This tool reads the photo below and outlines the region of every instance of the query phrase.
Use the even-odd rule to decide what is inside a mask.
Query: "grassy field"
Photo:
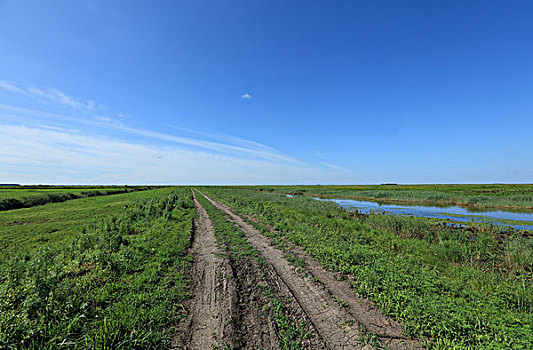
[[[533,345],[533,241],[531,236],[502,237],[498,229],[490,226],[475,231],[459,230],[433,224],[425,219],[388,216],[359,217],[337,208],[333,203],[321,202],[305,197],[288,199],[277,193],[236,190],[235,188],[204,188],[206,193],[224,202],[239,212],[256,218],[279,231],[282,237],[300,246],[329,270],[340,273],[353,281],[354,292],[375,302],[383,312],[402,322],[407,333],[422,339],[428,339],[428,347],[439,349],[496,349],[503,348],[526,349]]]
[[[0,212],[0,247],[4,250],[13,248],[19,251],[28,249],[32,250],[43,245],[54,244],[62,240],[72,237],[80,232],[80,227],[86,224],[105,217],[111,213],[124,210],[126,206],[131,205],[138,200],[149,199],[162,194],[168,193],[170,189],[157,189],[154,190],[120,194],[109,196],[99,196],[58,203],[51,203],[46,205]]]
[[[68,200],[82,198],[124,193],[133,192],[148,189],[147,187],[135,186],[136,187],[119,186],[89,187],[49,186],[23,186],[19,187],[10,187],[0,188],[0,211],[24,208],[51,203],[63,202]]]
[[[0,348],[14,349],[25,348],[167,348],[185,311],[182,305],[188,296],[188,272],[193,258],[189,252],[194,219],[198,216],[189,187],[166,187],[107,196],[95,196],[0,212]],[[288,241],[300,247],[332,274],[351,283],[354,293],[370,300],[384,313],[401,322],[406,335],[417,338],[431,349],[527,349],[533,347],[533,236],[529,233],[483,224],[467,228],[449,227],[424,218],[372,214],[364,215],[345,211],[332,202],[317,201],[305,195],[286,198],[285,192],[330,196],[359,191],[359,187],[295,187],[205,187],[200,190],[231,207],[238,213],[252,217],[272,242]],[[245,291],[251,282],[264,280],[265,260],[228,218],[204,198],[197,196],[212,220],[219,247],[234,267],[237,283]],[[268,283],[259,282],[264,312],[275,324],[282,349],[298,349],[311,340],[308,325],[299,323],[292,316],[288,305]],[[486,186],[446,186],[446,191],[456,188],[457,196],[478,195]],[[500,195],[508,200],[521,191],[527,194],[531,185],[516,185],[516,192]],[[441,186],[425,186],[422,191],[441,191]],[[392,194],[394,186],[386,186]]]
[[[96,187],[76,188],[41,188],[37,187],[33,188],[26,188],[28,187],[20,188],[15,187],[13,188],[0,188],[0,199],[4,199],[9,198],[19,199],[27,197],[40,196],[52,194],[70,193],[79,194],[83,192],[92,191],[97,191],[105,192],[118,189],[122,189],[125,187],[109,188]]]
[[[340,186],[250,186],[245,188],[256,190],[316,196],[327,198],[333,198],[338,197],[382,201],[416,203],[427,203],[441,205],[459,205],[476,207],[499,208],[526,208],[533,209],[533,184],[491,184],[487,185],[364,185],[356,186],[352,185]]]
[[[165,189],[89,198],[0,213],[0,239],[3,249],[0,255],[0,348],[7,349],[31,348],[36,349],[65,347],[70,348],[165,348],[173,334],[172,329],[180,319],[181,303],[187,296],[187,284],[184,275],[190,261],[187,251],[190,244],[192,221],[196,214],[189,189]]]

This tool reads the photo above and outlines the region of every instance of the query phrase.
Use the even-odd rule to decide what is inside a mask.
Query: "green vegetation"
[[[105,217],[112,213],[120,211],[140,200],[147,199],[170,192],[171,188],[160,189],[130,193],[119,194],[111,196],[101,196],[78,199],[66,202],[49,204],[35,207],[0,212],[0,246],[3,250],[12,249],[18,252],[35,249],[44,245],[54,244],[60,241],[79,234],[81,226]]]
[[[357,186],[353,185],[337,186],[257,186],[243,187],[241,188],[263,191],[315,196],[320,196],[326,198],[334,198],[338,197],[371,200],[388,202],[428,203],[440,205],[456,205],[471,206],[479,208],[526,208],[533,209],[533,184],[490,184],[486,185],[363,185]]]
[[[225,214],[219,210],[208,201],[202,195],[197,195],[197,199],[206,210],[214,225],[216,237],[230,259],[236,260],[243,259],[252,259],[251,263],[255,263],[263,271],[262,267],[266,266],[266,262],[260,254],[246,239],[245,234],[226,218]],[[270,312],[271,317],[277,325],[279,341],[282,349],[291,350],[302,349],[301,345],[305,339],[309,337],[308,325],[303,321],[298,322],[292,319],[288,316],[289,312],[284,305],[284,302],[277,297],[275,291],[268,284],[263,282],[257,286],[262,289],[262,293],[270,303],[264,306],[264,312]]]
[[[372,214],[364,215],[345,211],[332,202],[317,201],[305,195],[285,198],[286,192],[328,196],[372,192],[375,197],[383,190],[392,198],[408,198],[407,191],[417,192],[416,200],[426,200],[433,190],[451,201],[486,196],[484,203],[525,207],[532,185],[390,186],[370,188],[353,186],[279,187],[207,187],[201,190],[225,203],[241,214],[250,215],[261,222],[253,224],[286,254],[286,258],[305,273],[305,261],[292,253],[287,241],[300,246],[329,270],[350,281],[356,293],[373,301],[381,310],[404,324],[406,334],[421,339],[432,349],[527,349],[533,347],[533,235],[487,224],[475,224],[467,229],[447,226],[424,218]],[[191,262],[188,253],[192,221],[197,215],[189,188],[159,188],[132,192],[130,188],[23,188],[0,190],[0,199],[26,198],[74,193],[78,199],[0,212],[0,348],[165,348],[183,312],[182,303],[188,295],[185,274]],[[257,288],[266,301],[263,310],[276,324],[283,349],[297,349],[310,338],[309,326],[292,318],[286,302],[268,282],[268,276],[261,274]],[[246,241],[244,234],[207,200],[197,196],[213,221],[217,239],[228,258],[237,264],[255,264],[258,271],[264,271],[265,261],[254,247]],[[110,196],[91,196],[92,190],[101,192],[128,191]],[[376,335],[366,334],[364,342],[376,345]],[[347,306],[341,298],[338,305]]]
[[[65,347],[70,348],[165,348],[181,312],[181,303],[187,296],[187,283],[184,276],[191,259],[186,252],[189,246],[192,221],[196,214],[189,189],[164,189],[104,197],[90,198],[1,213],[0,218],[2,230],[0,237],[2,244],[10,246],[0,254],[0,348],[7,349],[32,348],[36,349]],[[26,230],[20,239],[16,234],[33,223],[35,228]]]
[[[94,188],[88,187],[48,187],[36,186],[34,187],[17,187],[14,189],[0,189],[0,211],[25,208],[52,203],[62,202],[73,199],[116,194],[133,192],[148,189],[145,187],[109,187]]]
[[[373,301],[385,313],[404,323],[406,333],[424,340],[429,337],[428,347],[438,349],[501,349],[505,348],[522,349],[531,348],[533,342],[533,239],[526,234],[504,234],[495,226],[481,226],[471,230],[462,230],[434,224],[425,219],[384,215],[358,216],[340,209],[333,203],[316,201],[306,197],[286,198],[282,195],[265,191],[245,191],[232,188],[211,188],[202,189],[208,194],[230,206],[242,214],[248,214],[279,231],[280,236],[300,246],[329,270],[339,272],[351,280],[355,291],[360,295]]]

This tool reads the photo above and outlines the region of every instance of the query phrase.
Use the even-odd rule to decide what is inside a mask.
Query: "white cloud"
[[[184,131],[188,133],[206,137],[208,138],[217,140],[222,142],[240,145],[246,147],[257,148],[266,150],[274,152],[278,152],[274,148],[255,141],[237,137],[226,135],[210,133],[198,131],[166,124],[165,126],[167,126],[173,129]]]
[[[248,93],[245,93],[241,95],[241,98],[244,99],[253,99],[253,96],[252,95]]]
[[[187,150],[176,147],[146,145],[110,138],[89,136],[65,131],[23,126],[0,125],[0,163],[2,167],[0,180],[4,182],[26,183],[77,184],[157,184],[234,184],[306,182],[323,181],[333,175],[323,169],[260,159],[250,160],[228,155],[195,150]]]
[[[35,87],[29,87],[27,90],[28,93],[35,96],[40,97],[51,100],[70,107],[77,108],[82,108],[82,104],[80,102],[76,101],[69,97],[64,94],[58,90],[54,89],[43,89]]]
[[[28,96],[44,102],[49,102],[68,107],[79,112],[92,113],[99,113],[101,118],[106,118],[110,120],[113,119],[111,117],[122,120],[125,116],[125,114],[120,112],[113,112],[108,108],[91,100],[83,101],[85,100],[76,99],[68,95],[57,89],[53,88],[31,86],[29,87],[19,86],[3,80],[0,80],[0,88],[12,92]],[[101,114],[105,114],[106,116],[101,117]]]
[[[300,162],[294,159],[275,151],[271,151],[258,148],[254,148],[238,145],[216,142],[179,136],[128,127],[123,125],[116,125],[115,128],[132,134],[170,142],[204,149],[215,152],[222,152],[222,153],[246,155],[257,158],[301,164]]]
[[[223,135],[218,135],[218,139],[225,142],[219,142],[202,139],[174,135],[167,133],[163,133],[129,127],[121,123],[114,123],[109,119],[96,116],[90,120],[82,118],[76,118],[59,114],[46,112],[0,104],[0,113],[4,110],[4,114],[0,114],[5,120],[11,120],[16,123],[24,120],[32,124],[37,124],[40,126],[45,118],[51,123],[55,122],[63,124],[66,122],[70,124],[78,125],[80,124],[103,129],[110,130],[119,131],[130,136],[139,136],[168,143],[202,149],[213,152],[217,152],[231,154],[237,156],[245,156],[255,158],[302,164],[296,160],[281,153],[273,148],[250,141]],[[209,137],[210,134],[198,132],[197,134]]]
[[[28,93],[24,90],[6,81],[2,80],[0,80],[0,88],[2,88],[8,91],[17,93],[21,94],[25,94]]]
[[[74,183],[100,184],[112,183],[147,184],[151,183],[198,184],[305,183],[332,182],[339,170],[329,166],[312,166],[292,158],[269,146],[257,142],[236,137],[175,128],[182,131],[182,136],[168,131],[162,132],[130,127],[124,123],[125,113],[109,113],[109,109],[93,101],[77,100],[54,88],[22,87],[0,80],[0,88],[46,102],[69,107],[73,112],[64,114],[0,104],[0,162],[0,182],[65,184]],[[247,93],[242,95],[242,99],[254,99]],[[183,131],[189,134],[183,137]]]
[[[329,168],[341,171],[349,171],[349,170],[341,166],[336,165],[325,161],[322,161],[321,164],[326,167]]]
[[[85,102],[73,99],[59,90],[52,88],[22,87],[0,80],[0,87],[10,91],[35,97],[40,98],[70,107],[76,112],[83,112],[91,114],[91,120],[84,118],[75,118],[63,115],[0,104],[0,111],[4,110],[11,114],[22,114],[41,119],[46,115],[53,120],[67,121],[73,123],[79,123],[91,126],[117,130],[132,135],[141,136],[161,141],[170,142],[192,147],[196,147],[215,152],[245,155],[249,157],[279,161],[298,163],[298,161],[284,155],[280,152],[268,146],[252,141],[225,135],[216,135],[188,130],[186,131],[207,137],[211,140],[179,136],[142,129],[131,128],[123,123],[125,113],[116,113],[113,118],[105,114],[108,108],[92,101]],[[247,93],[241,96],[245,99],[254,98]],[[222,142],[211,141],[217,139]]]

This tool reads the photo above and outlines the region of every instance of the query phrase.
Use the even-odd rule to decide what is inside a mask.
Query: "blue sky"
[[[163,1],[2,1],[0,8],[0,183],[134,184],[375,183],[456,183],[533,182],[533,4],[529,1]]]

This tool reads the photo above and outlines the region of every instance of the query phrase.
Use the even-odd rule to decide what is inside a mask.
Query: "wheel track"
[[[213,200],[202,193],[203,196],[219,209],[225,212],[233,222],[237,224],[246,235],[248,239],[271,265],[304,311],[329,349],[359,349],[363,348],[361,341],[362,333],[357,322],[346,309],[342,307],[332,298],[327,290],[317,285],[310,276],[301,276],[285,258],[283,252],[276,248],[271,246],[269,240],[253,227],[245,222],[225,206]],[[369,348],[368,344],[365,349]]]
[[[279,350],[280,346],[274,323],[262,309],[268,302],[257,287],[262,281],[261,274],[256,264],[246,256],[236,260],[226,254],[221,242],[217,242],[214,226],[207,212],[198,201],[193,190],[193,199],[200,217],[195,224],[195,234],[191,237],[193,242],[191,252],[195,258],[190,272],[191,282],[191,297],[185,305],[188,312],[186,319],[181,324],[171,345],[171,349],[257,349]]]
[[[330,349],[344,349],[361,348],[361,338],[367,331],[378,337],[380,343],[391,349],[425,349],[418,341],[407,337],[402,334],[403,328],[399,322],[385,316],[368,301],[357,297],[348,281],[336,279],[332,273],[327,271],[313,258],[300,248],[291,243],[286,241],[291,247],[293,253],[304,259],[307,271],[312,276],[320,280],[321,287],[309,277],[304,277],[297,273],[284,257],[284,253],[271,245],[269,239],[251,225],[247,223],[239,216],[233,213],[229,207],[213,200],[202,193],[210,202],[228,215],[230,219],[247,234],[250,242],[257,247],[274,268],[311,320],[313,324]],[[353,320],[355,327],[345,327],[343,334],[338,332],[338,325]],[[341,309],[334,299],[341,300],[350,307]],[[248,216],[251,221],[260,222]],[[370,349],[368,343],[363,349]],[[270,226],[270,231],[275,232]]]
[[[199,214],[199,220],[191,251],[194,256],[194,260],[191,270],[192,281],[191,292],[192,298],[187,305],[188,315],[185,321],[180,325],[180,329],[172,343],[171,349],[211,349],[224,343],[233,343],[234,328],[232,322],[226,322],[236,313],[237,297],[235,279],[225,277],[232,274],[232,269],[227,259],[222,258],[217,249],[213,226],[205,210],[197,200],[193,191],[194,202]]]
[[[402,334],[403,328],[401,324],[389,317],[384,316],[369,300],[361,299],[355,295],[350,280],[342,280],[335,277],[334,274],[324,269],[317,260],[310,256],[301,248],[288,241],[284,237],[279,237],[291,248],[291,252],[298,257],[304,260],[306,269],[323,284],[330,294],[332,298],[339,298],[349,306],[348,312],[353,316],[365,331],[374,334],[380,339],[380,343],[390,349],[425,349],[417,340],[407,337]],[[271,226],[263,224],[258,220],[248,215],[243,215],[248,219],[253,222],[267,227],[270,232],[279,235]]]

